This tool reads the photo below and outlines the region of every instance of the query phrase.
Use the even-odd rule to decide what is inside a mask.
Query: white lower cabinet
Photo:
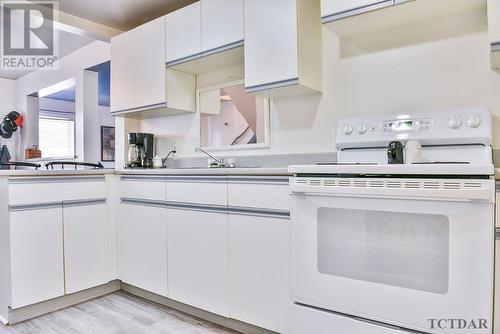
[[[229,317],[228,247],[228,229],[227,214],[216,212],[173,209],[167,209],[168,239],[168,262],[169,284],[169,298],[224,316]]]
[[[105,201],[95,201],[93,202],[83,202],[64,205],[63,213],[64,231],[64,255],[66,286],[66,293],[72,293],[107,283],[109,275],[108,268],[108,231],[106,205]]]
[[[11,262],[11,307],[14,309],[64,295],[63,237],[63,218],[62,205],[49,207],[30,208],[22,211],[11,211],[10,218]]]
[[[163,296],[168,296],[167,283],[167,244],[166,211],[164,208],[151,205],[141,204],[122,203],[119,208],[117,226],[118,266],[120,277],[123,282]]]
[[[231,317],[238,320],[281,333],[288,333],[288,313],[290,304],[289,289],[289,219],[229,214],[229,260]]]

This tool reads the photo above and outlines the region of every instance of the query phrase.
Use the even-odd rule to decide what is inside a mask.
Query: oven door
[[[494,180],[420,180],[382,179],[304,178],[296,177],[291,180],[292,299],[297,303],[316,307],[410,329],[431,333],[491,333],[492,319],[494,228]],[[464,319],[455,321],[438,321],[441,319]],[[461,328],[463,321],[467,321],[467,328]],[[471,331],[472,326],[483,327]]]

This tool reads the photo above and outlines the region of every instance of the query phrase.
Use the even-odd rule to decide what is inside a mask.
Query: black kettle
[[[387,148],[388,162],[388,164],[404,164],[403,146],[401,142],[397,141],[393,141],[391,142],[390,142]]]

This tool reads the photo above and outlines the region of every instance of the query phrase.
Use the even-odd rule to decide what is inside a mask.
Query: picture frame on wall
[[[101,161],[106,162],[115,162],[115,127],[105,126],[101,126]]]

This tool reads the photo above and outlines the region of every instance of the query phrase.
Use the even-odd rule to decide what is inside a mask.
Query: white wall
[[[101,160],[101,126],[114,126],[114,119],[110,113],[109,107],[99,106],[98,102],[99,98],[99,94],[98,73],[91,71],[85,71],[84,76],[84,90],[85,94],[84,99],[84,148],[84,154],[86,162],[97,162]],[[107,168],[114,168],[114,162],[103,162],[103,165]]]
[[[0,78],[0,123],[6,115],[11,111],[17,111],[16,106],[16,84],[15,80],[6,79]],[[17,158],[16,143],[20,134],[24,130],[20,129],[9,139],[4,139],[0,137],[0,145],[7,145],[13,161]]]
[[[100,41],[96,41],[70,54],[59,61],[59,69],[56,71],[35,71],[20,78],[16,81],[17,95],[17,111],[25,114],[27,111],[27,96],[43,88],[68,79],[72,78],[76,79],[76,142],[76,155],[78,155],[78,160],[86,160],[84,149],[85,135],[89,140],[94,138],[95,132],[89,131],[84,133],[85,115],[84,111],[85,107],[84,99],[85,69],[110,60],[110,44]],[[26,117],[26,129],[23,133],[21,148],[30,147],[38,142],[38,132],[34,129],[38,126],[34,118]],[[97,140],[100,140],[100,133]]]
[[[228,156],[247,154],[265,154],[319,152],[334,151],[336,124],[339,118],[347,116],[386,113],[403,113],[453,107],[485,105],[490,107],[494,116],[494,127],[500,131],[500,75],[490,69],[490,53],[487,31],[379,51],[353,57],[340,58],[340,43],[336,35],[324,27],[323,32],[323,94],[279,100],[274,102],[271,107],[271,147],[268,149],[221,152],[217,154]],[[198,115],[182,115],[142,121],[141,130],[159,134],[176,142],[178,150],[177,156],[198,156],[192,152],[192,148],[199,145],[199,136]],[[500,148],[500,136],[495,135],[494,148]],[[207,85],[214,84],[209,80],[205,80]]]

